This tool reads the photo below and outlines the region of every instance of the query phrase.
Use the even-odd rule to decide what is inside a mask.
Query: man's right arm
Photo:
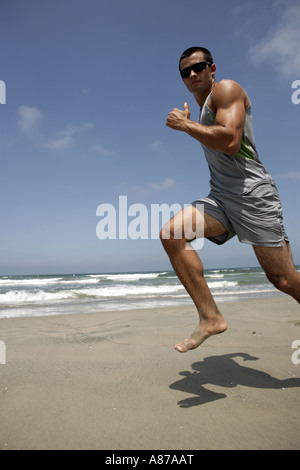
[[[223,153],[233,156],[239,151],[244,128],[245,116],[245,99],[246,95],[243,89],[235,82],[228,80],[224,80],[215,86],[211,99],[216,114],[215,125],[211,126],[206,126],[191,120],[190,121],[188,107],[183,111],[174,109],[169,115],[167,122],[168,127],[185,132],[206,146]]]

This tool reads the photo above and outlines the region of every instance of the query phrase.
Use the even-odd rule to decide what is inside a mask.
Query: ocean
[[[5,318],[98,312],[118,310],[139,309],[186,305],[191,305],[192,301],[173,271],[163,271],[159,272],[82,274],[35,275],[27,276],[0,276],[0,319]],[[261,268],[246,268],[215,269],[205,270],[205,276],[216,302],[248,300],[255,298],[281,295],[267,279]]]

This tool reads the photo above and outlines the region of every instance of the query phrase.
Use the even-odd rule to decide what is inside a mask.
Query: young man
[[[252,244],[256,255],[269,280],[280,290],[290,295],[300,303],[300,275],[294,267],[288,239],[283,226],[281,205],[276,187],[271,176],[260,161],[254,143],[250,100],[242,87],[232,80],[215,81],[216,66],[209,51],[201,47],[187,49],[181,56],[179,64],[180,73],[186,87],[193,95],[201,109],[199,122],[190,121],[189,106],[184,102],[184,110],[174,109],[167,118],[167,126],[178,131],[183,131],[200,142],[203,148],[210,171],[210,181],[211,191],[208,197],[198,200],[174,216],[161,230],[161,240],[179,279],[191,297],[197,309],[200,322],[190,337],[174,346],[180,353],[196,348],[210,336],[224,332],[227,328],[227,324],[216,305],[203,275],[203,266],[196,252],[189,246],[188,250],[185,245],[196,238],[200,220],[203,236],[218,244],[223,244],[236,234],[241,242]],[[200,212],[197,208],[197,204],[203,204],[204,211]]]

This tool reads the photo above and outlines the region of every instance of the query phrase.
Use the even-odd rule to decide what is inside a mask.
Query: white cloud
[[[110,156],[116,155],[115,154],[115,152],[111,150],[104,148],[98,144],[96,144],[90,149],[97,152],[103,155]]]
[[[230,10],[231,15],[236,16],[238,17],[242,15],[245,19],[245,15],[249,14],[249,13],[253,8],[253,2],[251,1],[244,1],[240,3],[231,7]]]
[[[63,130],[58,133],[59,137],[45,140],[44,145],[47,149],[48,148],[55,150],[64,150],[68,148],[75,143],[75,138],[78,134],[87,130],[94,127],[92,123],[84,123],[79,125],[75,125],[70,122]]]
[[[74,142],[74,139],[70,136],[68,135],[63,137],[55,139],[51,139],[45,142],[44,146],[47,148],[49,148],[55,150],[63,150],[70,147]]]
[[[127,184],[123,184],[121,188],[120,188],[123,193],[138,193],[144,195],[148,195],[166,190],[173,188],[176,184],[175,180],[171,178],[167,178],[162,181],[163,182],[158,183],[154,182],[144,186],[138,185],[128,187],[128,185]]]
[[[32,138],[40,145],[55,150],[63,150],[68,148],[75,142],[75,138],[78,134],[86,131],[94,127],[92,122],[90,122],[77,125],[71,123],[66,126],[62,131],[58,132],[57,137],[49,138],[41,134],[39,129],[39,125],[43,117],[42,113],[37,107],[25,105],[21,105],[17,110],[20,117],[18,123],[19,127],[27,136]]]
[[[27,134],[28,135],[34,135],[38,131],[38,127],[40,122],[42,118],[42,113],[35,107],[34,106],[22,105],[17,110],[20,117],[18,124],[21,130]]]
[[[61,134],[64,135],[68,136],[72,136],[78,133],[85,131],[94,127],[93,123],[89,122],[87,123],[82,124],[78,125],[75,125],[71,123],[68,124],[65,129],[61,131]]]
[[[153,151],[162,155],[166,154],[166,152],[165,148],[163,144],[160,140],[155,140],[155,141],[149,144],[148,148]]]
[[[59,137],[46,140],[44,144],[45,147],[55,150],[63,150],[68,148],[75,142],[75,138],[78,134],[87,130],[94,127],[93,123],[87,122],[89,123],[85,123],[77,125],[70,123],[63,130],[59,132]]]
[[[152,183],[150,186],[150,190],[156,191],[161,191],[167,189],[169,189],[175,186],[175,180],[171,178],[166,178],[163,182],[159,183]]]
[[[274,176],[275,179],[284,178],[291,180],[298,181],[300,181],[300,172],[296,171],[290,171],[285,173],[279,174]]]
[[[263,39],[250,50],[253,63],[260,64],[266,61],[270,61],[276,64],[276,71],[287,77],[293,77],[300,73],[300,23],[300,4],[297,2],[286,1],[284,2],[277,2],[280,8],[283,7],[283,9],[280,22],[275,26],[271,28]]]

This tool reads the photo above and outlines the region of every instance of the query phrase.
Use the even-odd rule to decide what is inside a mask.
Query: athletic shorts
[[[261,183],[250,191],[240,195],[211,191],[208,197],[197,200],[192,203],[195,208],[198,203],[204,205],[204,213],[208,214],[221,222],[227,228],[227,233],[223,235],[214,237],[206,237],[211,241],[220,245],[237,235],[240,242],[265,247],[283,247],[284,240],[289,241],[283,225],[282,207],[277,189],[275,185],[270,183]]]

